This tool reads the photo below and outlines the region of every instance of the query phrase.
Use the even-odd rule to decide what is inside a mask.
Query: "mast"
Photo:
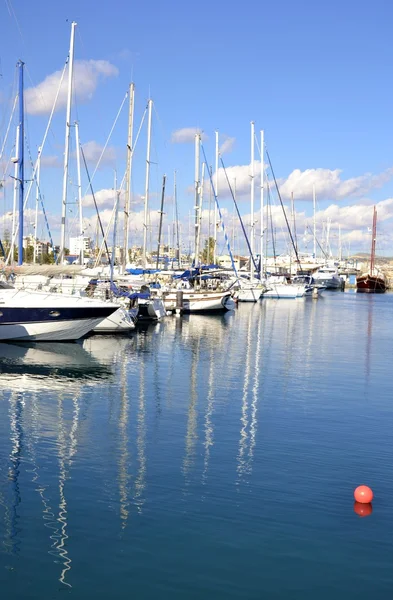
[[[199,188],[199,198],[197,210],[197,219],[196,240],[196,264],[199,264],[200,248],[201,227],[202,213],[203,198],[204,176],[205,164],[203,161],[202,166],[202,171],[201,180]]]
[[[16,242],[16,214],[17,210],[18,188],[18,181],[19,159],[19,147],[20,129],[19,124],[16,129],[16,139],[15,143],[16,155],[13,159],[14,165],[14,179],[13,202],[12,230],[11,239],[11,246],[10,250],[11,264],[14,264],[14,249]]]
[[[341,224],[339,224],[339,260],[341,263],[342,259],[342,247],[341,230]]]
[[[78,122],[75,122],[76,151],[77,167],[77,180],[78,196],[79,218],[79,234],[80,240],[79,255],[80,265],[84,265],[84,232],[83,223],[82,200],[81,175],[80,156],[80,152],[79,129]]]
[[[143,236],[143,253],[142,257],[143,261],[143,268],[146,269],[147,265],[147,257],[146,259],[147,247],[148,208],[149,192],[150,161],[151,141],[151,131],[152,111],[152,107],[153,101],[149,98],[148,105],[148,119],[147,142],[146,169],[145,182],[144,209]]]
[[[24,83],[23,79],[24,71],[24,63],[20,60],[18,61],[19,77],[19,127],[18,150],[18,172],[19,194],[19,228],[18,251],[18,264],[20,267],[23,263],[23,222],[24,200]]]
[[[162,189],[161,203],[160,214],[159,228],[158,237],[158,243],[157,252],[156,265],[156,269],[158,269],[159,265],[160,250],[161,246],[161,240],[162,228],[164,201],[165,195],[165,191],[166,175],[163,176]]]
[[[219,154],[219,132],[215,130],[215,172],[216,170],[215,179],[215,192],[216,200],[218,197],[218,176]],[[216,264],[216,256],[217,234],[217,215],[218,217],[217,208],[217,203],[215,200],[214,207],[214,219],[213,238],[214,242],[213,247],[213,264]]]
[[[195,145],[195,176],[194,181],[195,197],[195,220],[194,243],[194,266],[196,267],[199,261],[198,236],[199,214],[198,215],[199,207],[200,179],[200,136],[197,132],[194,139]]]
[[[33,263],[36,264],[37,254],[37,240],[38,214],[38,210],[40,191],[40,174],[41,152],[41,147],[39,147],[38,150],[37,164],[36,173],[36,201],[35,212],[34,235],[34,246]]]
[[[124,237],[123,260],[123,269],[125,270],[128,258],[129,238],[129,218],[131,199],[131,176],[133,152],[133,134],[134,112],[135,86],[132,82],[129,88],[129,107],[128,126],[127,149],[126,187],[125,192],[124,224]]]
[[[179,221],[178,214],[177,193],[176,171],[175,169],[174,174],[174,200],[175,204],[176,222],[177,245],[177,251],[178,265],[180,269],[181,267],[181,262],[180,241]]]
[[[377,213],[375,205],[374,207],[373,217],[372,236],[371,254],[370,261],[370,275],[373,275],[375,263],[376,238],[376,233]]]
[[[250,174],[251,182],[250,205],[250,254],[251,252],[250,261],[250,278],[253,279],[254,275],[254,266],[253,262],[254,252],[254,207],[255,185],[255,174],[254,163],[255,159],[254,154],[254,141],[255,131],[254,120],[251,123],[251,165]]]
[[[298,249],[297,247],[297,243],[296,224],[296,218],[294,200],[294,195],[292,190],[291,195],[291,207],[292,219],[292,223],[294,238],[296,250]]]
[[[66,120],[65,146],[64,157],[63,189],[62,194],[62,209],[61,232],[60,250],[58,260],[60,262],[64,260],[66,216],[67,191],[69,156],[70,131],[71,117],[72,86],[73,80],[74,47],[74,43],[76,22],[72,22],[71,27],[70,45],[69,54],[68,89],[67,99]]]
[[[260,132],[260,143],[261,151],[260,149],[261,171],[261,187],[260,210],[260,275],[261,277],[264,270],[264,132],[262,129]]]
[[[114,270],[115,263],[116,257],[116,246],[117,224],[118,213],[120,194],[120,190],[117,189],[117,173],[115,169],[114,176],[114,187],[115,197],[114,210],[115,212],[114,217],[114,221],[112,243],[112,254],[110,258],[110,280],[113,284]]]
[[[313,184],[313,239],[313,254],[315,260],[316,258],[316,199],[315,184]]]

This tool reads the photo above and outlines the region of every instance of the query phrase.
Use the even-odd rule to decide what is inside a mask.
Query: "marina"
[[[393,8],[383,2],[374,10],[350,0],[305,6],[285,0],[270,4],[250,1],[234,10],[220,2],[131,4],[118,0],[107,3],[55,2],[21,3],[5,0],[0,12],[4,26],[0,76],[0,592],[6,600],[108,599],[175,600],[359,600],[389,600],[393,586],[393,537],[390,500],[393,496],[391,370],[393,327],[393,166],[389,66],[393,61],[390,28]]]

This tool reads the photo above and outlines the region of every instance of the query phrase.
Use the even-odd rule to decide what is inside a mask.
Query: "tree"
[[[202,263],[207,264],[211,264],[213,261],[214,254],[215,242],[213,237],[209,237],[209,238],[205,240],[205,244],[204,248],[202,252],[201,259]]]
[[[29,244],[25,250],[24,248],[24,261],[28,263],[29,263],[33,262],[34,256],[34,246],[30,245]]]
[[[53,252],[51,253],[43,253],[41,257],[42,264],[54,264],[55,260],[54,261],[54,256]]]

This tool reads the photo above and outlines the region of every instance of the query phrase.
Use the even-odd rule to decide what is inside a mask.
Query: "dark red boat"
[[[368,293],[385,293],[387,288],[385,279],[382,274],[374,274],[375,266],[376,231],[377,213],[375,206],[374,206],[371,253],[370,264],[370,273],[359,276],[356,280],[357,288],[357,292]]]

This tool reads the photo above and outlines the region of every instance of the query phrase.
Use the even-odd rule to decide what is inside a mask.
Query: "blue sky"
[[[36,4],[13,0],[4,0],[1,6],[2,35],[0,92],[2,101],[0,132],[2,142],[9,117],[14,88],[16,62],[20,57],[26,62],[26,89],[38,86],[48,76],[62,69],[68,52],[71,20],[76,20],[75,61],[107,61],[99,63],[82,63],[72,118],[79,120],[81,141],[91,152],[90,171],[110,129],[132,77],[136,87],[135,123],[138,127],[149,93],[154,101],[151,184],[152,234],[154,238],[162,174],[168,174],[168,195],[172,194],[171,182],[174,168],[178,174],[178,195],[185,237],[187,228],[187,215],[193,206],[192,188],[194,168],[193,143],[173,143],[173,133],[184,128],[200,128],[206,135],[205,147],[210,161],[214,164],[214,129],[220,130],[220,141],[230,138],[231,151],[222,156],[239,184],[239,199],[246,222],[249,209],[250,120],[254,120],[257,134],[261,128],[286,202],[292,190],[296,199],[297,223],[303,231],[312,214],[311,190],[313,182],[317,188],[319,237],[326,219],[330,217],[332,232],[341,224],[343,239],[351,250],[368,250],[370,242],[366,227],[372,222],[372,204],[378,203],[380,253],[392,254],[393,188],[393,129],[390,74],[393,61],[390,26],[393,15],[393,6],[379,0],[372,3],[334,0],[327,3],[283,1],[230,3],[201,1],[197,3],[171,2],[130,3],[119,0],[103,3],[89,1],[60,3],[41,0]],[[42,168],[41,186],[56,240],[61,206],[62,164],[65,114],[64,107],[56,113],[46,149],[47,165]],[[113,188],[113,169],[123,176],[128,113],[125,107],[109,144],[111,148],[93,182],[96,193]],[[31,109],[27,117],[27,134],[33,157],[42,138],[49,113]],[[143,193],[146,132],[144,128],[135,153],[133,189],[136,198]],[[220,195],[229,228],[233,209],[223,185]],[[134,204],[135,242],[140,239],[141,204]],[[5,185],[5,198],[0,198],[1,212],[9,210],[12,200],[10,186]],[[105,192],[100,196],[104,220],[109,218],[111,201]],[[85,211],[87,229],[92,227],[90,208]],[[71,164],[70,178],[75,181],[75,165]],[[38,234],[45,237],[41,218]],[[277,225],[283,223],[277,208]],[[73,233],[72,213],[68,232]],[[9,142],[5,154],[13,151]],[[173,213],[169,199],[167,213]]]

